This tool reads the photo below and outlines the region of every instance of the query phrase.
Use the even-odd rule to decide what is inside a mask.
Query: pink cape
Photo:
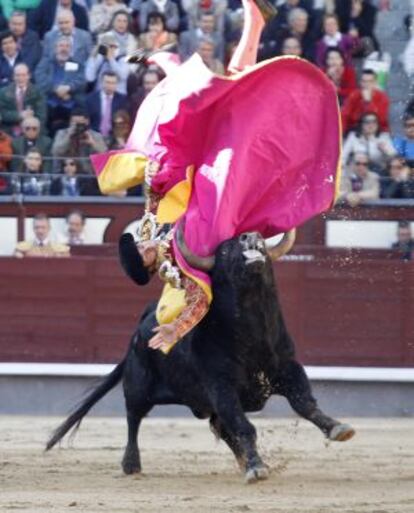
[[[153,180],[152,187],[164,195],[172,186],[184,179],[187,166],[194,164],[196,170],[193,183],[193,190],[185,217],[185,240],[191,250],[201,256],[211,255],[221,242],[247,231],[258,231],[265,237],[272,236],[298,226],[310,218],[330,208],[335,198],[340,156],[341,127],[336,93],[333,85],[321,71],[309,62],[293,57],[276,58],[257,65],[232,77],[216,76],[204,65],[197,54],[172,72],[151,93],[142,104],[129,140],[129,147],[163,163],[163,167]],[[183,270],[207,282],[207,276],[188,268],[175,247],[178,262]]]

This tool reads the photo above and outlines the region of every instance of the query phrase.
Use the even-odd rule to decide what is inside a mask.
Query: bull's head
[[[259,268],[265,264],[267,256],[274,262],[288,252],[292,247],[294,243],[297,230],[293,229],[283,235],[282,239],[278,242],[274,242],[270,239],[264,239],[256,232],[243,233],[240,236],[225,242],[220,245],[216,254],[224,257],[234,263],[239,260],[241,254],[244,267],[252,267]],[[177,231],[177,244],[183,256],[189,265],[205,272],[212,270],[215,264],[216,256],[204,257],[200,257],[191,252],[185,243],[182,225],[180,224]]]

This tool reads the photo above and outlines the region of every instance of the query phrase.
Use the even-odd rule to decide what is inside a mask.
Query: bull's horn
[[[296,237],[296,229],[292,229],[285,233],[280,241],[275,245],[271,243],[269,239],[266,239],[265,243],[268,254],[273,261],[278,259],[290,251],[295,241]]]
[[[183,227],[183,223],[180,223],[177,229],[176,241],[182,255],[186,261],[191,267],[207,272],[213,268],[215,261],[215,256],[207,257],[201,257],[194,254],[187,246],[184,239]]]

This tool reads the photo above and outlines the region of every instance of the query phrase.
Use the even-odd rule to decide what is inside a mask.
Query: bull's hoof
[[[334,426],[330,432],[328,438],[333,441],[337,441],[342,442],[346,441],[352,438],[355,434],[355,430],[348,424],[339,424],[335,426]]]
[[[122,468],[124,473],[128,475],[140,473],[141,471],[141,465],[138,451],[134,450],[127,450],[124,455],[122,462]]]
[[[267,466],[263,464],[262,464],[247,469],[246,473],[245,474],[245,480],[246,484],[251,484],[256,482],[260,480],[264,480],[268,479],[269,475],[269,470]]]

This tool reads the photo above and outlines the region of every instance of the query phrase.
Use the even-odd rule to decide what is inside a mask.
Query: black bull
[[[301,416],[312,422],[330,439],[340,441],[349,439],[354,433],[351,427],[340,423],[324,414],[318,407],[303,367],[295,358],[294,344],[286,328],[277,296],[271,262],[265,251],[262,239],[256,234],[246,234],[221,244],[216,253],[215,264],[211,272],[214,299],[209,312],[200,324],[191,332],[166,356],[147,347],[147,342],[155,323],[154,304],[147,308],[133,337],[126,356],[54,433],[47,445],[47,449],[53,447],[74,425],[78,426],[91,407],[122,379],[126,404],[128,425],[128,440],[122,464],[125,473],[130,474],[142,470],[137,440],[138,430],[142,419],[156,404],[180,404],[188,406],[197,418],[209,418],[212,431],[224,440],[233,452],[248,482],[266,478],[269,472],[256,450],[256,430],[244,413],[261,410],[272,393],[285,396],[294,410]],[[242,248],[246,246],[246,237],[250,248],[256,248],[263,257],[247,261]]]

